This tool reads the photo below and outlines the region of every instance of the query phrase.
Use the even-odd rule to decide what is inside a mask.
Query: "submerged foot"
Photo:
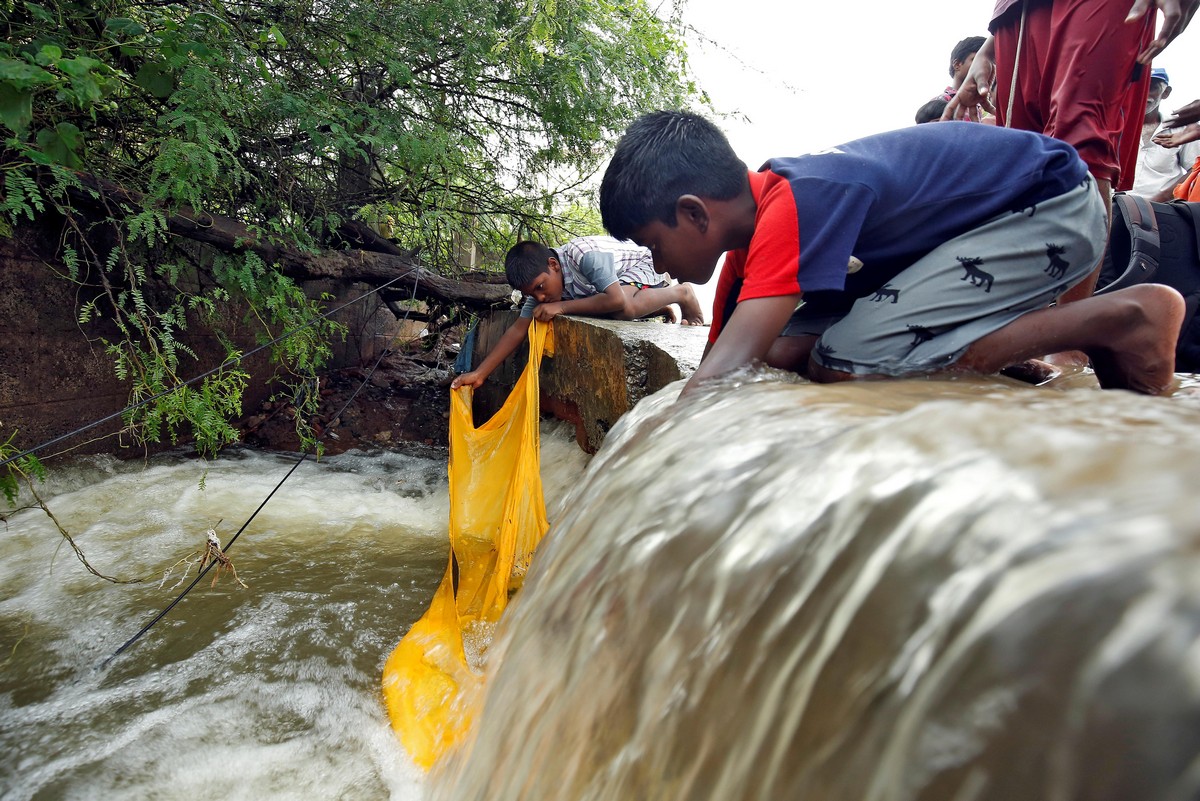
[[[1010,378],[1034,385],[1041,385],[1061,375],[1062,371],[1058,366],[1046,360],[1036,359],[1029,359],[1022,362],[1003,368],[1000,373]]]
[[[1108,338],[1103,346],[1088,350],[1096,376],[1102,388],[1122,388],[1146,394],[1163,394],[1169,391],[1174,379],[1176,345],[1185,312],[1184,300],[1178,292],[1166,285],[1144,284],[1111,294],[1110,298],[1121,303],[1119,324],[1112,326],[1107,333]]]

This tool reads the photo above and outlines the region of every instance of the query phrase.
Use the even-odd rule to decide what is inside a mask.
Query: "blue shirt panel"
[[[789,181],[797,212],[800,248],[799,285],[804,292],[844,289],[848,259],[852,254],[864,262],[864,271],[894,271],[897,264],[910,264],[934,248],[1004,212],[1020,211],[1075,188],[1086,178],[1087,167],[1070,145],[1039,134],[965,122],[940,122],[914,126],[860,139],[815,154],[769,160],[759,171],[769,170]]]

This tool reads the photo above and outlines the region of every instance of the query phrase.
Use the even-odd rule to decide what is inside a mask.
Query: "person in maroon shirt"
[[[1200,0],[996,0],[989,28],[991,35],[978,52],[962,85],[943,113],[942,119],[978,119],[984,109],[996,116],[998,125],[1043,133],[1073,145],[1087,165],[1111,220],[1112,191],[1132,188],[1145,105],[1149,89],[1151,60],[1184,30],[1200,5]],[[1098,262],[1091,274],[1070,289],[1058,302],[1067,303],[1092,296],[1102,265]],[[1084,366],[1088,360],[1078,351],[1046,355],[1046,361],[1059,366]],[[1162,13],[1162,28],[1155,34],[1157,12]]]

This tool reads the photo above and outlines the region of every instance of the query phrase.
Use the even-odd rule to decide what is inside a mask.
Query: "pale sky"
[[[843,0],[834,3],[768,0],[687,0],[683,19],[697,30],[689,36],[690,65],[720,113],[742,113],[748,120],[731,117],[718,120],[740,157],[754,170],[769,157],[797,155],[855,138],[911,124],[917,108],[948,85],[949,52],[960,39],[974,35],[985,36],[993,0]],[[1159,56],[1154,65],[1168,69],[1174,93],[1163,105],[1168,111],[1200,96],[1200,20],[1195,22]]]
[[[949,52],[958,41],[972,35],[986,36],[993,0],[839,0],[829,3],[806,0],[687,0],[683,20],[696,29],[688,34],[690,66],[702,89],[706,90],[720,116],[716,120],[743,161],[753,170],[770,157],[799,155],[859,137],[912,124],[916,109],[948,86]],[[1154,61],[1169,72],[1173,93],[1162,105],[1167,112],[1200,97],[1200,25],[1199,18]],[[712,281],[700,294],[707,317],[711,314]]]

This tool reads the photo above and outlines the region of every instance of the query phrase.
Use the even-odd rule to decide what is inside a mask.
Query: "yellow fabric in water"
[[[529,330],[529,357],[527,365],[501,409],[481,427],[474,427],[470,387],[451,392],[449,476],[450,515],[449,520],[450,558],[446,573],[425,615],[407,633],[384,664],[383,687],[391,724],[417,765],[427,769],[464,737],[471,725],[483,676],[468,663],[462,634],[474,626],[496,623],[505,608],[511,591],[521,584],[534,550],[547,530],[540,472],[539,403],[538,373],[542,354],[553,355],[551,324],[534,321]]]

